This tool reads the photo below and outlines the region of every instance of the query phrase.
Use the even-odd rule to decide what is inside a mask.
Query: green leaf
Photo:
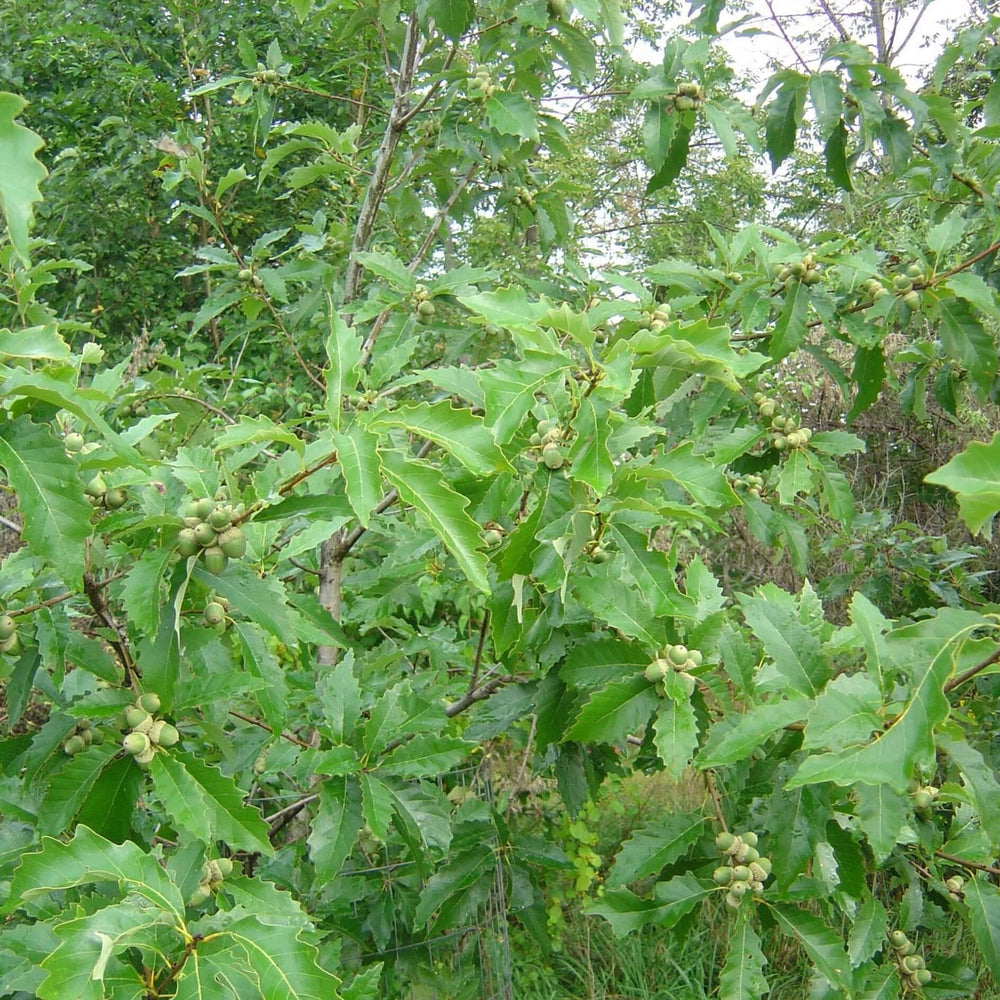
[[[989,444],[974,441],[945,465],[924,477],[926,482],[946,487],[957,495],[961,516],[971,532],[984,534],[987,538],[991,537],[991,523],[994,516],[1000,509],[1000,432],[996,432]]]
[[[426,7],[427,16],[433,19],[436,28],[447,37],[457,41],[463,35],[470,25],[474,17],[474,5],[472,0],[428,0]]]
[[[800,74],[784,70],[784,78],[773,101],[768,107],[765,129],[765,143],[772,167],[772,171],[776,171],[793,150],[797,131],[802,119],[808,78]]]
[[[416,435],[433,441],[451,454],[475,475],[488,476],[499,471],[512,471],[512,467],[503,453],[498,447],[491,432],[480,417],[467,408],[455,408],[446,399],[435,403],[406,403],[391,411],[376,413],[367,424],[369,430],[382,431],[388,428],[401,427]]]
[[[381,465],[377,449],[379,441],[377,435],[355,424],[345,432],[334,432],[332,438],[344,478],[347,497],[361,525],[367,529],[370,522],[371,512],[382,498]]]
[[[0,329],[0,359],[9,358],[68,361],[70,356],[69,347],[58,332],[57,325],[53,323],[18,330]]]
[[[964,213],[954,210],[937,225],[931,228],[927,234],[927,246],[938,258],[959,243],[962,237],[965,226]]]
[[[359,777],[361,792],[362,814],[367,825],[379,839],[385,839],[388,831],[388,826],[392,816],[393,798],[388,788],[380,779],[371,774],[363,772]]]
[[[229,425],[215,435],[213,444],[216,451],[246,446],[247,444],[280,442],[288,445],[301,455],[304,450],[304,444],[301,438],[288,429],[275,423],[266,414],[253,417],[241,416],[237,423]]]
[[[354,672],[354,651],[348,651],[347,655],[341,658],[333,669],[320,678],[315,689],[320,702],[328,734],[335,744],[348,742],[360,717],[361,709],[361,690]]]
[[[535,113],[530,103],[520,94],[501,90],[486,101],[485,110],[491,126],[500,134],[513,135],[529,141],[537,141],[539,136]]]
[[[769,991],[770,987],[764,975],[763,968],[768,963],[762,952],[761,941],[752,924],[752,908],[741,905],[736,916],[735,924],[729,936],[726,958],[719,980],[719,1000],[757,1000]]]
[[[857,784],[854,789],[857,806],[857,814],[860,828],[867,838],[877,864],[883,863],[895,847],[903,827],[910,819],[911,805],[909,799],[884,784],[873,785]]]
[[[379,760],[379,770],[384,769],[399,777],[408,778],[431,777],[448,772],[466,758],[476,745],[456,737],[422,734],[407,741]]]
[[[871,406],[879,396],[886,373],[885,362],[881,346],[872,348],[858,347],[855,352],[854,363],[851,376],[857,387],[852,405],[846,417],[849,423]]]
[[[438,536],[453,555],[472,585],[485,592],[489,591],[486,569],[487,560],[479,548],[482,544],[479,525],[470,518],[466,511],[468,500],[452,490],[447,484],[441,472],[425,462],[407,459],[395,452],[388,452],[382,455],[384,475],[398,491],[401,499],[422,513]]]
[[[639,640],[652,648],[661,644],[662,629],[650,607],[632,587],[622,587],[619,582],[608,578],[586,577],[580,576],[572,580],[573,589],[583,605],[599,619],[626,635]]]
[[[561,378],[563,372],[570,367],[570,359],[556,356],[530,357],[523,362],[500,360],[496,362],[494,368],[479,372],[479,382],[484,395],[486,421],[499,445],[507,444],[515,435],[535,403],[536,394],[543,394],[550,385]]]
[[[972,932],[983,958],[995,978],[1000,979],[1000,890],[985,875],[978,873],[964,887],[964,899]]]
[[[947,718],[950,706],[942,688],[953,671],[960,642],[978,622],[985,625],[985,618],[946,607],[934,617],[893,631],[887,637],[887,648],[896,655],[894,667],[908,671],[911,678],[909,696],[902,710],[890,726],[869,743],[852,746],[838,752],[813,756],[804,761],[789,782],[788,787],[830,780],[840,785],[865,784],[886,784],[900,792],[906,791],[915,767],[933,761],[935,751],[934,728]]]
[[[782,465],[778,485],[779,502],[787,506],[794,505],[796,496],[800,493],[808,494],[812,492],[813,478],[813,471],[806,453],[798,449],[793,449]]]
[[[127,610],[129,619],[140,632],[155,633],[159,624],[164,584],[175,553],[171,547],[164,546],[155,548],[147,548],[133,564],[122,583],[121,598],[123,605]]]
[[[994,852],[1000,851],[1000,788],[993,769],[984,759],[981,753],[965,742],[943,736],[939,738],[939,744],[961,770],[966,787],[972,795],[983,829],[989,837]]]
[[[0,208],[5,216],[12,245],[24,264],[30,264],[28,249],[28,231],[33,218],[33,204],[43,199],[38,185],[49,173],[35,155],[44,144],[39,135],[15,121],[27,104],[21,96],[6,92],[0,92]]]
[[[154,906],[170,912],[179,921],[183,919],[184,903],[177,888],[152,854],[148,854],[131,840],[117,846],[82,825],[77,827],[72,839],[65,843],[45,836],[38,851],[25,854],[14,874],[9,895],[1,911],[6,914],[12,913],[23,902],[58,890],[105,881],[117,882],[121,894],[135,893],[148,900]]]
[[[264,682],[264,686],[254,693],[266,721],[276,732],[281,730],[284,724],[288,692],[286,680],[276,655],[269,649],[261,632],[253,622],[234,622],[232,629],[238,638],[244,668],[248,674]]]
[[[102,770],[77,815],[77,822],[92,829],[99,835],[115,843],[123,843],[129,834],[136,805],[144,779],[142,772],[127,754],[113,760]]]
[[[36,424],[24,416],[3,426],[0,438],[0,464],[6,471],[9,484],[17,495],[23,519],[22,535],[34,553],[46,560],[69,586],[81,589],[84,566],[84,545],[91,533],[92,508],[84,496],[75,463],[51,434],[47,426]]]
[[[298,632],[299,615],[287,606],[284,587],[275,577],[258,578],[250,568],[241,561],[231,560],[226,570],[220,575],[211,574],[200,564],[195,567],[193,577],[210,590],[214,590],[230,602],[233,609],[242,613],[251,620],[261,625],[283,642]]]
[[[685,121],[678,116],[678,122],[671,139],[667,153],[660,167],[647,183],[645,194],[648,196],[673,183],[683,170],[688,158],[692,131]]]
[[[362,348],[362,341],[353,328],[348,326],[338,314],[334,312],[329,317],[330,331],[325,344],[326,353],[329,363],[324,370],[326,385],[326,405],[333,429],[338,431],[342,422],[344,397],[352,393],[357,386],[360,378],[360,364]]]
[[[707,506],[727,506],[735,502],[735,497],[723,472],[708,459],[694,453],[694,443],[689,441],[673,449],[659,459],[655,467],[656,472],[664,478],[674,481],[684,489],[696,501]]]
[[[980,275],[968,270],[951,275],[947,280],[947,286],[954,294],[963,299],[975,308],[990,317],[996,318],[998,312],[996,294]]]
[[[354,253],[353,258],[365,268],[375,274],[387,280],[390,285],[407,293],[412,292],[416,286],[415,278],[406,265],[395,256],[390,254],[371,251]]]
[[[845,992],[852,990],[852,977],[848,957],[845,953],[841,938],[818,917],[804,910],[785,904],[771,906],[771,911],[778,925],[784,933],[798,940],[820,973],[836,988]]]
[[[849,133],[842,119],[830,134],[824,148],[824,152],[827,174],[841,190],[849,192],[853,190],[848,164],[847,151],[847,141]]]
[[[308,843],[310,856],[319,882],[326,883],[336,877],[354,845],[363,822],[360,787],[356,778],[349,776],[339,776],[326,779],[320,787],[317,813],[312,822]]]
[[[873,957],[884,945],[888,922],[888,915],[882,903],[876,897],[871,897],[860,907],[854,917],[848,943],[848,954],[852,968],[856,968]]]
[[[148,766],[155,793],[167,814],[174,824],[190,835],[207,844],[213,841],[212,812],[204,791],[187,771],[182,763],[167,754],[157,753]]]
[[[651,101],[647,108],[644,117],[643,134],[645,161],[648,167],[655,172],[660,168],[665,159],[679,119],[678,114],[666,112],[661,101]]]
[[[49,974],[38,990],[38,1000],[64,1000],[68,997],[96,1000],[118,993],[114,986],[120,985],[119,972],[129,981],[131,996],[141,996],[143,981],[136,970],[118,963],[114,957],[131,948],[161,952],[166,944],[180,944],[173,924],[175,919],[169,912],[128,901],[103,907],[95,912],[60,922],[54,930],[61,943],[40,965]]]
[[[681,775],[690,762],[698,741],[698,728],[693,705],[688,701],[676,701],[670,697],[661,699],[654,724],[654,746],[668,773],[679,780]]]
[[[568,454],[573,478],[588,484],[600,496],[609,488],[614,473],[614,468],[608,444],[612,429],[609,419],[610,405],[600,400],[595,401],[592,397],[585,397],[580,402],[579,408],[570,425],[576,433]]]
[[[803,742],[803,749],[825,748],[838,751],[853,743],[864,742],[882,728],[882,700],[880,688],[867,674],[839,675],[829,683],[810,709]]]
[[[74,817],[80,809],[103,770],[121,748],[109,743],[98,746],[91,745],[84,751],[71,757],[66,757],[62,767],[51,776],[39,813],[39,833],[53,835],[61,833],[69,827]]]
[[[965,368],[982,396],[990,390],[998,367],[998,355],[993,336],[978,319],[965,301],[958,299],[943,299],[940,303],[940,320],[939,333],[942,345],[946,353]]]
[[[785,300],[769,342],[768,351],[774,361],[779,361],[800,346],[806,334],[806,319],[809,302],[809,292],[807,286],[795,280],[785,289],[784,296]]]
[[[742,713],[734,713],[712,727],[709,738],[698,757],[697,764],[703,769],[744,760],[766,740],[789,724],[804,719],[813,703],[812,699],[800,696],[769,702],[755,706]]]
[[[739,594],[739,600],[748,625],[761,641],[779,673],[787,679],[790,689],[810,697],[818,695],[832,673],[832,668],[823,654],[818,640],[798,619],[796,612],[790,607],[776,604],[766,597],[753,597]]]
[[[634,832],[628,840],[623,843],[607,876],[607,885],[611,887],[621,886],[656,873],[667,865],[672,864],[685,854],[700,837],[705,827],[705,817],[696,813],[669,813],[655,824]]]
[[[809,95],[815,113],[820,135],[827,138],[838,125],[842,125],[843,97],[839,76],[831,71],[822,71],[811,76],[809,80]]]
[[[585,912],[589,915],[603,916],[611,925],[615,935],[621,937],[645,925],[652,925],[667,928],[673,927],[688,913],[707,897],[717,891],[716,886],[707,887],[690,874],[684,874],[665,882],[658,882],[654,889],[654,898],[649,900],[641,899],[625,889],[609,889],[598,901],[585,905]]]
[[[221,839],[235,849],[259,852],[269,857],[274,853],[268,839],[268,828],[257,809],[244,804],[245,792],[237,786],[234,780],[190,754],[174,750],[170,753],[183,767],[198,786],[205,799],[209,819],[214,835],[212,839]]]
[[[415,928],[421,928],[428,924],[435,911],[441,911],[448,901],[459,901],[468,894],[483,877],[492,875],[496,862],[493,852],[478,845],[472,849],[458,854],[439,869],[428,881],[421,893],[414,917]],[[435,923],[442,923],[440,913]],[[443,925],[447,927],[448,923],[444,920]]]
[[[601,690],[592,692],[588,700],[582,707],[566,735],[566,739],[583,742],[623,743],[627,735],[634,733],[636,729],[645,724],[659,701],[652,686],[642,675],[610,684]]]
[[[196,954],[219,961],[220,973],[214,976],[197,975],[197,983],[227,980],[226,964],[221,953],[230,951],[234,969],[247,976],[237,995],[252,996],[247,990],[254,989],[260,997],[270,1000],[328,1000],[335,995],[341,980],[317,965],[317,950],[315,945],[300,938],[309,929],[289,924],[287,916],[255,913],[227,923],[206,942],[199,945]],[[191,992],[191,1000],[198,995]]]

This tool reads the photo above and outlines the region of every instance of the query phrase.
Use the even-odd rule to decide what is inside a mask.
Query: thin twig
[[[723,831],[728,831],[728,827],[723,810],[721,800],[716,787],[711,770],[704,770],[703,775],[706,787],[713,801],[717,819]]]
[[[935,850],[934,854],[936,856],[967,868],[987,873],[996,877],[1000,877],[1000,868],[995,867],[967,860],[940,850]]]
[[[14,522],[9,520],[5,517],[0,516],[0,525],[15,533],[19,534],[22,530],[22,526],[18,525]]]
[[[271,828],[270,833],[272,835],[283,826],[295,815],[308,804],[319,798],[319,793],[311,793],[279,810],[266,818],[268,823]]]
[[[479,674],[490,620],[490,613],[489,609],[485,609],[483,615],[483,619],[480,626],[477,648],[475,655],[473,671],[468,690],[474,690],[478,683]]]
[[[228,714],[234,717],[263,729],[269,732],[273,735],[278,735],[282,738],[299,746],[308,749],[312,748],[311,744],[300,739],[292,734],[284,732],[279,733],[270,726],[262,721],[235,710],[230,709]]]
[[[950,679],[943,687],[943,691],[947,693],[953,690],[982,671],[995,663],[1000,662],[1000,647],[991,654],[977,664],[969,668],[962,673]]]

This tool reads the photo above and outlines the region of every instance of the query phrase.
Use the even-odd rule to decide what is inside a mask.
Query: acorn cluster
[[[239,559],[246,554],[246,540],[242,530],[232,522],[239,512],[226,502],[226,492],[220,489],[215,498],[202,498],[190,501],[181,510],[185,526],[178,534],[178,551],[183,558],[201,555],[208,571],[216,575],[224,570],[230,558]]]
[[[735,909],[747,893],[758,895],[763,892],[764,885],[772,870],[772,861],[767,857],[761,856],[757,849],[758,837],[752,830],[738,835],[727,832],[720,832],[715,839],[716,848],[728,858],[728,864],[714,869],[713,880],[716,885],[728,887],[726,902],[728,906]]]
[[[911,311],[918,311],[922,302],[919,292],[914,287],[914,279],[924,279],[923,269],[918,265],[914,264],[909,266],[906,274],[897,275],[893,280],[893,291]]]
[[[673,105],[679,111],[688,111],[696,109],[700,104],[704,97],[704,93],[701,87],[697,84],[693,82],[684,82],[679,85],[676,93],[673,98]]]
[[[224,880],[227,876],[231,875],[234,869],[233,862],[228,858],[220,858],[216,860],[209,860],[204,863],[199,884],[187,901],[189,906],[197,906],[206,901]]]
[[[161,705],[159,696],[154,693],[145,693],[137,698],[135,702],[125,710],[125,722],[131,731],[123,738],[122,747],[125,752],[131,755],[140,766],[146,767],[153,760],[156,746],[170,747],[176,744],[180,738],[176,728],[164,720],[154,718]]]
[[[229,603],[225,597],[214,593],[206,603],[203,612],[203,620],[206,625],[224,630],[228,625],[229,621],[227,615]]]
[[[0,653],[11,656],[19,655],[23,648],[18,634],[15,619],[9,614],[3,612],[0,616]]]
[[[256,72],[252,78],[253,83],[258,86],[268,84],[273,85],[280,82],[281,77],[277,70],[273,69],[269,69],[262,63],[258,62]]]
[[[429,325],[436,312],[436,307],[431,298],[430,293],[426,286],[422,284],[418,284],[415,289],[413,297],[414,305],[414,314],[417,322],[423,325]]]
[[[125,404],[119,408],[118,415],[123,418],[130,417],[142,418],[148,414],[148,409],[146,403],[140,400],[130,404]]]
[[[916,953],[916,948],[903,931],[897,929],[890,933],[889,937],[903,981],[914,987],[925,986],[931,982],[932,974],[926,969],[924,959]]]
[[[762,496],[765,486],[763,478],[754,474],[744,476],[737,476],[732,482],[733,486],[738,489],[745,489],[749,495],[758,499]]]
[[[783,416],[777,412],[777,402],[760,391],[753,395],[753,402],[757,405],[759,419],[763,422],[768,421],[773,432],[772,444],[779,451],[790,450],[806,447],[811,439],[814,432],[809,427],[799,428],[798,421],[794,416]]]
[[[122,507],[127,501],[127,495],[124,490],[119,487],[108,488],[102,474],[98,472],[86,486],[84,490],[85,495],[90,499],[94,506],[102,506],[109,510],[116,510]]]
[[[492,82],[492,78],[490,72],[485,69],[479,69],[470,81],[467,93],[469,100],[485,100],[492,96],[495,92],[496,88]]]
[[[696,682],[690,671],[702,666],[703,656],[698,649],[689,649],[680,643],[666,647],[662,654],[650,662],[645,669],[644,674],[647,680],[655,685],[657,694],[662,697],[665,693],[664,680],[672,672],[678,674],[688,694],[693,693]]]
[[[654,333],[659,333],[665,328],[671,317],[671,309],[668,303],[658,303],[651,309],[643,314],[637,322],[638,329],[647,329]]]
[[[551,419],[542,419],[537,422],[536,431],[530,436],[530,443],[533,448],[540,449],[540,456],[542,461],[549,469],[554,471],[559,469],[565,464],[565,458],[560,445],[565,440],[565,435],[557,420]]]
[[[808,286],[817,284],[821,279],[814,256],[808,253],[800,261],[795,261],[781,268],[776,279],[787,288],[793,283],[798,282]]]
[[[63,748],[66,754],[73,756],[84,751],[89,745],[101,745],[103,741],[103,735],[101,731],[93,728],[90,720],[85,718],[78,721],[74,730],[63,743]]]
[[[513,194],[512,203],[517,206],[522,206],[528,208],[532,213],[535,209],[535,201],[534,196],[531,190],[524,186],[516,186]]]

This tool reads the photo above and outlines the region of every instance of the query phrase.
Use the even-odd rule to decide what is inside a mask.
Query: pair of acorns
[[[551,419],[542,419],[537,422],[535,433],[530,436],[530,443],[533,448],[541,448],[541,458],[546,467],[554,471],[559,469],[564,465],[565,459],[560,447],[560,443],[563,439],[562,430],[557,420]]]
[[[227,626],[228,622],[227,614],[229,606],[228,600],[220,595],[213,595],[206,604],[203,610],[203,619],[205,624],[209,626],[223,629]]]
[[[673,105],[679,111],[687,111],[694,110],[699,104],[703,97],[703,90],[699,85],[693,82],[684,82],[679,85],[676,93],[673,99]]]
[[[101,745],[103,741],[103,733],[99,730],[93,728],[90,719],[85,718],[78,721],[73,732],[63,743],[63,749],[68,755],[73,756],[84,751],[89,745]]]
[[[188,905],[197,906],[206,901],[224,880],[227,876],[231,875],[234,869],[233,862],[228,858],[221,858],[206,861],[203,865],[200,881],[198,886],[188,899]]]
[[[914,287],[914,279],[921,279],[925,277],[923,270],[919,265],[913,264],[908,267],[906,275],[897,275],[893,280],[893,291],[911,311],[918,311],[921,305],[921,297],[919,293]]]
[[[246,539],[241,529],[232,523],[238,512],[230,505],[224,502],[226,493],[220,490],[214,498],[201,498],[190,501],[181,511],[185,526],[178,534],[178,553],[185,558],[201,554],[207,570],[214,574],[222,573],[230,558],[239,559],[246,554]]]
[[[85,487],[84,492],[96,506],[103,506],[107,509],[114,510],[121,508],[127,501],[127,495],[124,490],[119,487],[108,488],[102,474],[98,472]]]
[[[159,696],[154,693],[145,693],[137,698],[135,702],[125,710],[125,721],[131,731],[123,738],[122,745],[123,750],[134,758],[138,765],[145,767],[152,761],[157,746],[167,747],[175,745],[179,739],[178,729],[164,720],[154,718],[155,713],[159,711],[161,704]]]
[[[896,960],[905,981],[915,987],[925,986],[931,982],[932,974],[926,969],[924,959],[916,953],[915,945],[909,940],[904,932],[898,929],[889,933],[889,940],[895,952]]]
[[[0,615],[0,653],[12,656],[19,655],[22,650],[22,645],[18,635],[15,620],[11,615],[4,613]]]
[[[436,312],[436,307],[434,303],[431,299],[429,290],[422,284],[418,284],[415,289],[414,294],[415,316],[418,323],[422,325],[429,325]]]
[[[747,892],[757,895],[763,892],[764,885],[772,870],[772,861],[767,857],[761,856],[757,849],[758,837],[753,831],[747,831],[738,835],[725,831],[719,833],[714,841],[717,849],[729,858],[729,865],[716,868],[713,872],[713,882],[721,887],[728,887],[726,902],[731,908],[737,908]]]
[[[479,69],[472,78],[469,84],[467,95],[470,100],[485,100],[492,96],[496,89],[492,82],[492,78],[490,72],[485,69]]]
[[[817,284],[821,279],[817,269],[816,259],[812,254],[808,254],[798,261],[794,261],[780,269],[777,276],[778,281],[788,286],[794,281],[800,282],[808,286]]]

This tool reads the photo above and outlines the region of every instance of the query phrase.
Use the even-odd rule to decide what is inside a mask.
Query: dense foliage
[[[149,4],[69,4],[32,0],[5,14],[0,109],[0,269],[0,458],[15,544],[0,568],[0,634],[7,734],[0,741],[0,995],[21,999],[402,997],[433,976],[450,997],[470,988],[428,945],[477,927],[498,904],[519,948],[547,954],[575,906],[623,936],[651,926],[682,936],[704,908],[726,927],[727,950],[707,987],[726,1000],[751,1000],[769,992],[767,942],[787,935],[814,970],[796,996],[868,998],[973,995],[977,977],[1000,977],[1000,789],[996,774],[1000,644],[995,586],[981,561],[1000,502],[998,227],[1000,96],[996,18],[963,27],[916,90],[892,67],[891,49],[834,37],[815,64],[777,69],[750,108],[717,40],[737,30],[718,0],[698,4],[650,68],[627,55],[653,26],[612,0],[333,5]],[[704,789],[700,804],[660,815],[602,857],[592,830],[602,786],[661,771]],[[863,486],[864,419],[887,410],[901,430],[884,449],[888,465],[920,469],[911,487],[957,517],[932,536]],[[979,958],[956,955],[942,932],[963,928]],[[948,455],[921,440],[944,425]]]

